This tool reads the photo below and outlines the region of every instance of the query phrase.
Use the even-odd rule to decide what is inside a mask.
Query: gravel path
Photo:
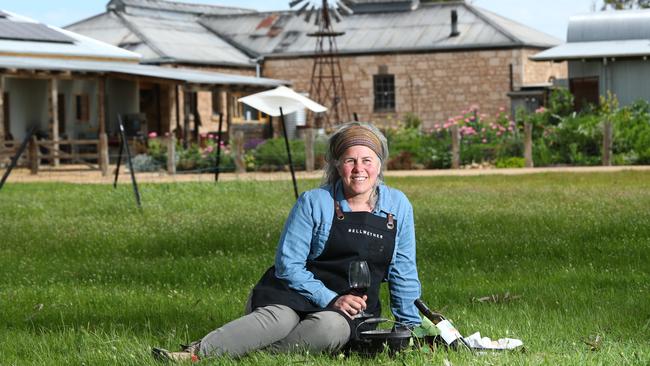
[[[558,172],[565,173],[614,172],[629,170],[640,171],[650,171],[650,166],[616,166],[612,167],[564,167],[542,168],[492,169],[427,170],[387,171],[385,175],[391,177],[422,176],[466,176],[489,175],[513,175]],[[28,169],[22,168],[14,170],[9,177],[7,182],[57,182],[78,183],[113,184],[115,166],[110,167],[111,175],[103,177],[99,171],[90,171],[84,166],[64,166],[57,169],[42,169],[38,175],[31,175]],[[176,182],[209,182],[214,181],[214,174],[182,174],[170,175],[164,172],[158,173],[136,173],[137,182],[161,183]],[[290,172],[276,172],[270,173],[250,172],[245,174],[223,173],[219,175],[219,181],[247,180],[260,181],[291,180]],[[322,175],[321,171],[310,172],[296,172],[297,179],[319,179]],[[123,170],[118,179],[119,183],[130,183],[130,175]],[[0,173],[4,174],[4,168]]]

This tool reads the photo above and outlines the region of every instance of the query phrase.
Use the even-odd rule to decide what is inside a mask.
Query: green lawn
[[[114,190],[107,185],[19,184],[9,182],[0,194],[0,365],[50,364],[155,364],[148,355],[151,345],[177,349],[177,344],[198,338],[219,325],[242,314],[248,291],[273,260],[275,244],[293,200],[290,182],[244,182],[142,185],[143,210],[136,209],[131,188],[125,184]],[[327,365],[332,364],[442,364],[445,358],[455,364],[650,365],[650,171],[592,174],[541,174],[522,176],[391,178],[387,183],[404,191],[414,204],[418,245],[418,263],[425,301],[451,318],[464,335],[477,331],[492,338],[511,337],[524,340],[526,352],[481,355],[453,352],[408,352],[391,358],[386,354],[371,362],[358,357],[304,355],[274,356],[258,352],[239,361],[243,364]],[[476,298],[510,293],[510,301],[480,302]],[[301,191],[316,186],[318,181],[300,181]],[[600,338],[595,350],[585,343]],[[235,363],[228,360],[215,360],[213,364]]]

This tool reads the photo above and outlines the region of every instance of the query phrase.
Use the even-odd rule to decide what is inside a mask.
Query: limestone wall
[[[380,55],[342,56],[340,59],[350,112],[357,112],[361,120],[370,120],[380,125],[394,124],[408,112],[413,112],[423,120],[425,127],[429,127],[450,117],[455,116],[472,105],[478,105],[481,111],[487,113],[496,113],[501,106],[509,110],[510,68],[511,63],[513,68],[513,83],[516,88],[536,80],[548,80],[548,76],[555,73],[566,75],[566,66],[545,64],[540,65],[534,64],[526,58],[534,50],[517,49]],[[264,65],[263,76],[272,78],[290,80],[297,91],[308,92],[310,83],[313,59],[307,58],[284,59],[267,58]],[[374,113],[373,75],[378,74],[380,66],[395,77],[396,108],[393,113]]]
[[[551,78],[560,79],[564,79],[568,78],[568,67],[566,62],[556,63],[557,62],[547,61],[539,62],[530,60],[529,57],[540,52],[538,49],[523,49],[521,52],[522,57],[523,71],[524,85],[547,83]]]

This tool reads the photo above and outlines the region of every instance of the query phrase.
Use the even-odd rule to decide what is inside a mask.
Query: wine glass
[[[349,275],[350,294],[361,297],[366,294],[371,282],[371,276],[367,261],[353,261],[349,263],[348,277]],[[373,315],[362,310],[356,314],[355,318],[363,318],[372,317]]]

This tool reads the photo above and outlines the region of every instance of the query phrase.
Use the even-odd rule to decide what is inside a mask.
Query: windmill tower
[[[340,22],[342,13],[348,15],[353,13],[341,0],[334,0],[334,5],[330,5],[327,0],[292,0],[289,4],[291,8],[297,7],[297,16],[305,14],[304,20],[309,23],[313,17],[315,25],[319,27],[317,32],[308,34],[308,36],[316,38],[316,44],[309,96],[314,100],[328,108],[328,113],[314,115],[313,122],[307,122],[313,127],[320,127],[329,128],[341,122],[350,120],[350,116],[336,43],[336,38],[344,34],[344,32],[334,32],[332,21]]]

